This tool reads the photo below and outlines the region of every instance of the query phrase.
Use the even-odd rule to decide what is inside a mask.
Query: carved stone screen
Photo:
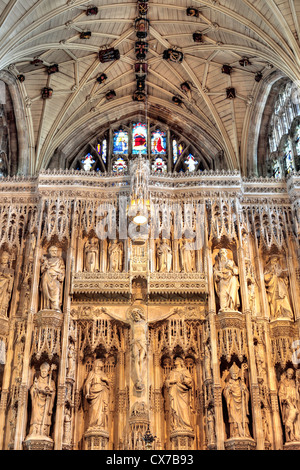
[[[194,6],[185,0],[92,1],[72,0],[8,0],[0,2],[0,450],[130,451],[151,450],[159,453],[208,450],[300,450],[300,97],[299,0],[246,1],[198,0]]]

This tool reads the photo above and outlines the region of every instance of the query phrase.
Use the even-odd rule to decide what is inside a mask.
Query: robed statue
[[[109,271],[112,272],[122,272],[123,268],[123,246],[122,242],[118,242],[117,240],[113,240],[110,244],[108,249],[109,261]]]
[[[13,286],[14,278],[14,270],[9,267],[9,263],[10,257],[9,253],[3,252],[1,256],[0,273],[0,314],[3,316],[7,316],[8,308]]]
[[[98,262],[99,254],[99,248],[98,241],[90,239],[86,242],[84,249],[84,270],[87,272],[93,273],[94,272],[98,269],[98,265],[99,261]]]
[[[63,284],[65,276],[65,265],[61,256],[58,256],[58,250],[56,246],[51,246],[48,251],[48,256],[43,256],[41,262],[41,283],[40,287],[41,293],[41,310],[48,309],[60,311],[62,300],[63,288]]]
[[[160,243],[157,248],[157,271],[163,273],[167,272],[168,273],[171,271],[172,267],[172,250],[170,246],[164,238]]]
[[[279,318],[292,319],[294,318],[292,307],[290,301],[288,287],[288,279],[287,270],[282,269],[279,257],[276,255],[271,257],[266,267],[264,275],[266,288],[270,309],[270,319],[275,320]]]
[[[171,431],[186,431],[193,432],[192,419],[191,414],[190,393],[192,389],[193,381],[190,373],[181,357],[176,357],[174,364],[174,369],[172,369],[165,383],[165,385],[170,403],[171,419]]]
[[[294,379],[294,371],[291,367],[287,371],[282,374],[281,379],[279,385],[279,391],[278,391],[281,410],[283,422],[285,429],[286,442],[300,441],[300,402],[299,385]]]
[[[219,299],[221,311],[227,310],[236,311],[240,305],[239,292],[239,287],[240,287],[238,275],[239,275],[239,271],[233,260],[229,258],[229,250],[223,248],[220,249],[214,265],[214,274],[215,288]]]
[[[241,370],[234,362],[228,372],[226,370],[222,378],[223,384],[223,394],[226,401],[230,427],[230,438],[242,437],[246,438],[250,437],[249,428],[249,402],[250,394],[245,382],[244,375],[244,371],[247,365],[243,363]]]
[[[32,409],[29,436],[42,436],[49,437],[52,420],[53,409],[56,392],[56,388],[55,383],[52,377],[52,373],[56,368],[55,364],[51,366],[46,362],[40,366],[40,375],[34,379],[33,385],[31,386],[30,391]]]
[[[97,359],[94,363],[93,368],[88,375],[87,379],[84,386],[84,394],[88,404],[88,429],[92,428],[96,428],[108,431],[109,398],[109,389],[110,385],[108,377],[104,371],[104,364],[101,359]]]
[[[180,246],[180,258],[181,272],[186,273],[191,273],[195,271],[195,254],[194,243],[188,240],[184,239],[183,239]]]

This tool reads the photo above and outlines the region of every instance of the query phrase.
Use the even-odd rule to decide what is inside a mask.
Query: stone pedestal
[[[109,432],[105,430],[98,427],[96,427],[88,429],[84,436],[85,442],[85,450],[108,450],[109,436]]]
[[[53,450],[54,446],[54,442],[52,439],[45,436],[31,435],[29,435],[24,442],[24,449],[27,450],[31,451],[35,450],[40,451],[48,451]]]
[[[287,451],[296,450],[300,450],[300,442],[298,441],[292,441],[294,442],[289,442],[284,444],[283,449],[284,450],[289,450]]]
[[[186,430],[176,430],[171,433],[170,437],[172,448],[172,450],[192,450],[194,446],[194,440],[195,436],[194,433]]]
[[[138,401],[133,405],[129,422],[130,429],[126,441],[126,450],[145,450],[144,437],[150,424],[148,409],[147,404],[142,401]]]
[[[225,442],[225,450],[231,450],[229,451],[236,450],[255,450],[256,448],[256,442],[251,438],[235,437],[237,438],[231,438],[226,441]]]

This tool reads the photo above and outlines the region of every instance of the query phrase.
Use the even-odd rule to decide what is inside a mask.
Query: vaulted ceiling
[[[0,0],[0,69],[16,77],[24,74],[25,82],[16,81],[25,110],[24,118],[28,133],[30,172],[34,173],[47,166],[56,149],[65,147],[73,139],[92,137],[101,127],[147,109],[149,115],[177,127],[193,138],[203,141],[203,149],[211,152],[215,142],[216,154],[222,148],[228,169],[240,169],[245,176],[254,168],[256,134],[270,87],[278,79],[285,76],[300,84],[300,0],[161,0],[149,0],[148,18],[151,27],[146,40],[149,45],[147,61],[149,67],[146,84],[147,98],[145,103],[133,101],[132,97],[137,87],[134,65],[137,61],[135,53],[136,34],[134,21],[139,15],[136,1],[96,0],[87,2],[79,0]],[[100,63],[99,51],[112,46],[120,51],[120,59],[107,63]],[[183,52],[183,61],[179,63],[163,60],[163,52],[170,48]],[[51,100],[42,100],[41,89],[47,86],[54,90]],[[49,75],[46,68],[53,64],[59,64],[59,73]],[[187,8],[191,6],[199,10],[199,17],[187,16]],[[98,15],[87,16],[86,9],[93,6],[98,8]],[[235,99],[228,99],[225,92],[229,88],[235,88]],[[202,33],[202,43],[196,43],[193,39],[194,32]],[[103,71],[108,79],[101,85],[96,80]],[[186,92],[181,89],[182,82],[189,82],[192,91]],[[221,72],[224,64],[233,67],[229,75]],[[80,39],[80,32],[92,32],[90,39]],[[105,94],[113,89],[117,95],[108,101]],[[255,81],[256,72],[262,72],[263,80]],[[182,103],[179,107],[173,101],[174,96],[181,99]],[[239,61],[244,58],[249,59],[249,64],[242,66]],[[43,61],[38,66],[31,63],[37,58]]]

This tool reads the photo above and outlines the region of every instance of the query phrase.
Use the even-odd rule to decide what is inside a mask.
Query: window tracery
[[[150,158],[150,166],[154,174],[162,174],[170,172],[178,173],[183,172],[193,173],[194,172],[213,169],[211,159],[209,163],[196,147],[194,142],[192,144],[183,136],[173,132],[168,126],[157,123],[145,122],[141,120],[136,120],[117,127],[111,126],[110,130],[104,132],[103,135],[96,138],[84,147],[69,166],[69,168],[88,172],[92,171],[111,172],[117,175],[126,174],[128,170],[128,164],[130,160],[141,154]]]
[[[280,90],[276,101],[275,102],[273,113],[269,122],[269,132],[268,164],[270,175],[277,178],[287,177],[291,172],[300,170],[300,126],[297,106],[294,102],[294,88],[292,82],[288,82],[283,85]]]

